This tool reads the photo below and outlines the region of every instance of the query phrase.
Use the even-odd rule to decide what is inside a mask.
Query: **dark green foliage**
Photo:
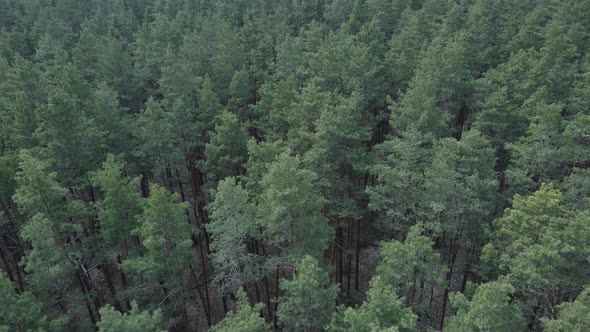
[[[448,331],[583,331],[587,329],[590,224],[590,2],[546,0],[217,0],[0,0],[0,327],[1,331],[140,331]]]
[[[60,331],[65,321],[65,316],[58,319],[51,320],[44,314],[40,302],[29,292],[18,293],[14,291],[14,286],[4,274],[0,272],[0,296],[2,299],[2,305],[0,308],[0,331]]]

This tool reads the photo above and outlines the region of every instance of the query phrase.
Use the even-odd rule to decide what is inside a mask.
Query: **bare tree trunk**
[[[14,283],[15,281],[15,279],[13,275],[7,258],[3,249],[1,248],[4,246],[0,245],[0,257],[5,267],[5,270],[7,274],[10,281]]]
[[[76,276],[78,280],[80,289],[83,295],[85,305],[87,309],[90,318],[93,324],[96,325],[97,321],[97,317],[95,315],[91,305],[88,299],[89,294],[85,284],[83,280],[83,278],[79,270],[76,270]]]
[[[347,233],[348,237],[347,254],[348,259],[347,290],[347,298],[350,298],[351,294],[351,286],[352,264],[352,236],[353,222],[350,222],[348,228]]]
[[[197,290],[198,295],[203,306],[204,311],[206,316],[208,326],[210,327],[212,325],[211,320],[210,308],[204,298],[200,289],[200,285],[199,285],[197,276],[196,276],[192,267],[193,266],[189,266],[192,278],[195,283]],[[205,286],[207,287],[207,279],[205,282]]]
[[[342,291],[343,287],[343,234],[343,230],[339,221],[337,228],[337,237],[338,241],[337,243],[338,267],[337,272],[338,270],[338,283],[340,284],[340,288]]]
[[[277,329],[278,331],[278,317],[277,315],[280,292],[279,282],[280,272],[280,268],[278,264],[277,265],[276,269],[275,288],[275,295],[274,316],[273,324],[275,332]]]
[[[199,241],[199,249],[201,257],[201,261],[203,272],[205,283],[204,288],[205,286],[205,295],[207,306],[210,310],[207,310],[208,316],[208,323],[210,327],[211,318],[210,305],[210,300],[208,282],[209,278],[208,277],[208,273],[207,266],[208,258],[204,253],[201,243],[201,241]]]
[[[105,263],[107,264],[102,264],[100,265],[100,269],[103,273],[107,287],[113,300],[114,307],[119,311],[123,312],[124,311],[116,295],[116,291],[112,277],[112,271],[110,263]]]
[[[122,288],[126,291],[128,286],[127,285],[127,281],[125,273],[118,267],[122,264],[122,259],[120,255],[117,255],[117,265],[118,263],[117,270],[119,271]],[[131,307],[129,300],[126,295],[124,300],[126,305],[126,308],[129,310]]]
[[[442,330],[444,326],[444,322],[446,314],[447,303],[448,301],[449,289],[451,285],[453,270],[458,250],[458,246],[456,245],[457,237],[456,235],[455,237],[451,239],[449,246],[448,255],[448,270],[446,275],[446,279],[447,285],[444,291],[443,298],[441,313],[441,318],[439,326],[439,330]]]
[[[270,294],[268,278],[266,274],[265,274],[263,278],[264,286],[265,286],[266,300],[266,304],[268,316],[269,320],[271,320],[273,316],[272,315],[270,298]],[[264,256],[266,256],[266,252],[265,247],[263,243],[261,243],[261,248],[263,257]],[[255,240],[255,246],[257,253],[258,251],[258,244],[257,246],[258,241]]]
[[[360,292],[359,280],[360,258],[360,243],[361,225],[361,221],[357,219],[356,224],[357,228],[356,237],[355,253],[356,257],[355,262],[355,289]]]
[[[143,172],[141,176],[140,182],[140,186],[142,195],[142,197],[147,198],[149,195],[149,177],[147,172]]]

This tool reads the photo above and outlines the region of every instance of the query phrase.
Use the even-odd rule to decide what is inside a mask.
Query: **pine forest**
[[[0,332],[159,332],[163,331],[228,332],[505,332],[519,331],[590,332],[590,0],[0,0]]]

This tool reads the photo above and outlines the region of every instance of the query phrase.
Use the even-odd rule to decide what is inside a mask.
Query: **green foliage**
[[[0,331],[61,331],[66,320],[63,316],[56,319],[50,320],[44,313],[41,303],[29,292],[15,292],[14,286],[4,274],[0,272],[0,296],[2,299],[2,306],[0,306]]]
[[[285,331],[319,331],[329,322],[330,316],[335,309],[335,302],[338,292],[338,285],[329,285],[329,281],[327,272],[319,266],[318,261],[313,257],[306,255],[296,264],[293,280],[282,280],[281,287],[284,293],[279,299],[278,311],[277,314],[279,319],[284,325]]]
[[[573,291],[582,287],[586,282],[584,276],[590,267],[585,257],[589,255],[588,248],[584,245],[590,238],[590,230],[588,226],[588,211],[577,212],[569,210],[562,205],[563,194],[551,184],[545,184],[535,193],[527,197],[516,196],[513,201],[513,207],[506,210],[504,216],[494,222],[493,241],[483,249],[483,260],[491,266],[497,266],[501,272],[505,273],[513,286],[518,290],[542,298],[548,294],[565,291]],[[542,307],[548,310],[554,305],[544,300],[540,300]]]
[[[102,169],[93,174],[92,181],[103,191],[103,198],[97,203],[98,207],[98,216],[101,226],[101,236],[111,244],[118,245],[129,237],[132,231],[137,227],[138,223],[136,216],[141,213],[141,201],[136,189],[138,185],[139,179],[130,179],[123,176],[122,172],[123,168],[123,164],[112,155],[108,155],[106,160],[103,164]]]
[[[142,245],[138,256],[125,260],[122,265],[123,269],[132,273],[139,279],[148,282],[154,282],[163,281],[167,284],[178,284],[181,280],[170,279],[171,275],[186,268],[190,263],[193,256],[190,249],[192,243],[191,236],[195,230],[187,223],[185,211],[188,203],[178,203],[178,194],[172,194],[162,187],[155,185],[150,188],[150,195],[147,199],[142,214],[136,216],[138,225],[140,225],[131,232],[140,238]]]
[[[61,247],[56,240],[57,233],[52,222],[43,214],[37,214],[24,225],[20,236],[25,240],[30,242],[32,248],[27,254],[23,261],[24,269],[28,272],[27,279],[33,290],[43,298],[43,300],[58,301],[62,299],[61,294],[67,288],[70,276],[74,268],[72,259],[68,256],[68,252]],[[71,255],[74,256],[74,252],[70,252]]]
[[[574,331],[579,332],[587,330],[590,326],[590,318],[588,315],[588,310],[590,306],[590,288],[586,287],[577,297],[575,301],[571,302],[565,302],[559,306],[558,318],[554,319],[543,318],[543,323],[545,330],[549,332],[570,331]]]
[[[53,163],[53,167],[67,185],[76,184],[85,173],[95,168],[104,158],[106,148],[104,144],[105,133],[98,128],[91,117],[87,116],[83,110],[81,102],[76,96],[58,88],[49,93],[48,103],[42,106],[39,111],[40,117],[40,124],[35,134],[43,147],[41,151],[46,158]]]
[[[249,304],[247,295],[243,289],[239,289],[237,293],[238,297],[238,307],[235,313],[230,312],[222,321],[212,327],[209,331],[216,332],[259,332],[270,331],[271,329],[268,323],[266,323],[264,319],[260,317],[260,311],[263,305],[259,304],[252,306]]]
[[[399,287],[398,293],[400,297],[405,297],[406,304],[414,307],[418,312],[423,311],[422,304],[417,300],[424,296],[425,289],[419,289],[419,285],[422,283],[435,286],[441,286],[442,280],[443,270],[439,262],[439,253],[432,248],[432,240],[428,237],[423,235],[424,230],[419,224],[410,228],[406,238],[403,243],[398,241],[390,241],[382,242],[381,247],[381,251],[382,261],[377,268],[375,276],[379,276],[380,283],[386,283],[395,287]]]
[[[367,188],[369,196],[369,209],[380,212],[379,217],[376,221],[377,226],[382,230],[389,233],[393,231],[404,231],[417,221],[425,218],[423,204],[425,194],[424,190],[425,178],[425,169],[429,162],[431,151],[424,146],[423,138],[418,131],[413,128],[397,138],[388,140],[374,148],[379,161],[371,166],[370,172],[378,178],[375,186]]]
[[[463,227],[465,231],[477,234],[481,229],[483,220],[489,219],[496,207],[497,200],[496,191],[497,184],[493,168],[494,162],[494,155],[487,140],[473,129],[464,133],[461,140],[449,139],[441,139],[434,143],[433,150],[432,163],[425,173],[426,177],[425,183],[428,217],[431,223],[427,223],[426,227],[441,231],[456,232]]]
[[[135,300],[131,305],[131,310],[127,313],[121,313],[117,311],[112,307],[108,305],[103,307],[99,310],[101,317],[101,321],[97,323],[98,331],[118,331],[141,332],[145,331],[150,332],[160,332],[165,331],[164,326],[164,321],[162,313],[160,310],[154,310],[151,314],[147,311],[140,311],[140,310]]]
[[[355,203],[362,192],[358,193],[358,187],[354,185],[354,180],[364,175],[366,161],[365,144],[370,138],[370,132],[368,127],[364,122],[362,115],[358,110],[361,106],[360,95],[354,94],[351,98],[337,98],[335,104],[320,109],[321,114],[316,124],[316,131],[313,147],[305,154],[304,159],[319,176],[318,184],[328,201],[329,216],[339,218],[359,218],[360,214],[359,207]]]
[[[146,103],[145,108],[138,116],[136,123],[136,131],[140,144],[135,153],[140,157],[144,159],[147,164],[152,166],[156,173],[161,173],[165,167],[165,160],[176,160],[181,157],[178,153],[173,137],[173,129],[169,114],[164,109],[160,103],[151,97]]]
[[[509,283],[501,280],[478,286],[471,300],[467,300],[463,294],[459,293],[454,294],[450,299],[457,311],[456,315],[451,318],[446,326],[445,331],[519,331],[524,329],[525,323],[524,319],[519,307],[516,303],[511,303],[511,296],[515,290]]]
[[[404,307],[401,299],[397,296],[395,288],[387,283],[382,281],[380,277],[376,276],[371,281],[369,289],[367,292],[367,300],[358,308],[350,308],[342,309],[338,314],[334,315],[331,323],[327,328],[328,331],[346,331],[350,332],[362,330],[374,332],[381,331],[416,331],[416,315],[408,308]]]
[[[588,1],[291,0],[108,0],[0,1],[0,267],[19,292],[0,282],[11,304],[0,309],[0,330],[13,330],[13,324],[29,324],[16,330],[56,330],[63,314],[70,330],[202,330],[219,321],[218,330],[268,330],[271,321],[283,330],[383,331],[448,329],[461,330],[523,330],[522,315],[529,329],[582,330],[590,254],[590,174],[590,5]],[[238,311],[224,320],[220,306],[231,307],[236,291],[241,299]],[[342,282],[337,301],[345,306],[328,321],[335,297],[334,280]],[[240,288],[268,306],[261,318],[258,307],[249,304]],[[381,243],[382,264],[373,270],[377,243]],[[147,310],[161,309],[163,314],[143,312],[129,304],[134,300]],[[460,290],[465,295],[453,295],[454,309],[447,307],[447,295]],[[295,276],[289,279],[290,268],[298,265]],[[329,279],[321,269],[336,272]],[[480,284],[472,293],[466,285]]]
[[[219,123],[215,127],[215,131],[211,135],[211,141],[205,146],[205,161],[203,164],[203,168],[209,175],[213,182],[218,181],[229,176],[237,176],[242,174],[242,165],[247,161],[247,146],[248,136],[242,125],[234,114],[226,112],[219,116]]]
[[[319,258],[333,235],[333,231],[328,224],[328,220],[322,214],[323,199],[318,193],[314,184],[316,176],[313,172],[301,168],[299,157],[293,157],[283,152],[270,166],[267,172],[261,181],[262,192],[259,199],[259,222],[263,229],[264,238],[270,243],[286,251],[288,255],[294,258],[310,255]]]
[[[563,204],[570,209],[577,210],[590,210],[590,170],[586,169],[575,169],[569,176],[564,179],[563,183],[560,184],[560,189],[563,193]]]
[[[215,195],[214,201],[208,206],[212,220],[207,228],[213,240],[212,245],[212,262],[217,272],[216,280],[221,284],[220,288],[222,293],[234,292],[241,286],[250,281],[256,280],[261,272],[259,258],[248,252],[248,240],[255,237],[257,232],[255,214],[255,206],[249,201],[248,192],[242,188],[240,183],[236,184],[236,178],[230,177],[219,182]]]
[[[218,117],[222,112],[222,108],[217,97],[214,92],[211,79],[206,75],[198,92],[198,111],[196,116],[198,121],[197,124],[200,135],[203,136],[205,142],[209,141],[210,133],[214,130],[216,122],[218,122]]]
[[[21,212],[25,215],[31,217],[39,213],[44,213],[50,215],[56,214],[61,202],[68,190],[64,188],[56,181],[57,176],[57,172],[47,172],[49,164],[32,156],[29,151],[23,150],[20,154],[21,161],[19,164],[20,170],[17,174],[17,178],[18,188],[13,197]]]

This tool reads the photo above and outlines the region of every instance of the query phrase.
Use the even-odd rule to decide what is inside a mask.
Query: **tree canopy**
[[[0,331],[566,331],[589,331],[590,221],[590,0],[481,0],[0,0]]]

